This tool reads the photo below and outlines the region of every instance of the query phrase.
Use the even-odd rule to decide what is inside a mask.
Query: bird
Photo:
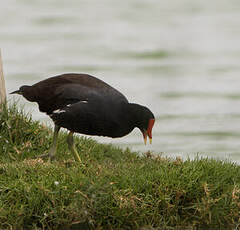
[[[31,102],[37,102],[40,112],[43,112],[50,116],[54,123],[54,129],[52,145],[46,155],[51,159],[55,158],[57,147],[57,139],[60,128],[66,128],[69,132],[67,139],[68,148],[73,155],[76,161],[82,162],[80,157],[76,149],[73,138],[73,133],[78,133],[88,135],[104,136],[114,138],[122,137],[130,133],[135,127],[139,128],[143,136],[145,145],[147,141],[147,136],[152,144],[152,130],[155,120],[154,114],[146,107],[142,105],[134,103],[130,103],[126,97],[119,91],[103,81],[91,75],[82,73],[66,73],[51,77],[34,84],[32,86],[26,85],[21,86],[18,90],[9,93],[22,95],[27,100]]]

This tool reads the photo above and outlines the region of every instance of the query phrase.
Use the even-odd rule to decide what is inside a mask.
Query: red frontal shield
[[[151,145],[152,141],[152,130],[155,120],[156,119],[150,119],[149,122],[147,132],[148,138],[149,136],[150,143]]]

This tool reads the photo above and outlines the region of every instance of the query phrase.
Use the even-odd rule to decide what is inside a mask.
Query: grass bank
[[[48,128],[43,126],[13,106],[9,108],[3,107],[0,114],[0,229],[117,229],[173,229],[177,227],[191,229],[201,228],[220,229],[237,229],[240,216],[240,167],[232,163],[208,159],[200,159],[183,161],[179,159],[172,160],[162,157],[154,157],[151,153],[147,153],[142,156],[128,150],[123,150],[110,145],[100,144],[89,138],[75,138],[77,148],[84,163],[84,167],[73,161],[73,156],[69,154],[66,143],[66,134],[60,133],[57,160],[51,163],[35,157],[47,151],[51,145],[52,131]]]

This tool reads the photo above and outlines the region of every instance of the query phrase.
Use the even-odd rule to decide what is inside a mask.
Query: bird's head
[[[152,143],[152,130],[155,120],[154,118],[149,118],[148,123],[148,125],[143,128],[140,129],[143,135],[145,146],[147,142],[147,137],[149,137],[149,141],[151,145]]]
[[[147,136],[149,139],[150,145],[152,142],[152,129],[154,125],[155,119],[154,115],[153,114],[147,107],[136,104],[131,104],[132,107],[135,115],[134,118],[135,116],[136,127],[138,127],[141,131],[143,135],[145,145],[147,142]]]
[[[149,139],[150,144],[152,144],[152,129],[154,125],[155,119],[153,113],[147,108],[145,106],[142,115],[141,124],[140,122],[139,128],[141,131],[143,135],[145,146],[147,142],[147,136]]]

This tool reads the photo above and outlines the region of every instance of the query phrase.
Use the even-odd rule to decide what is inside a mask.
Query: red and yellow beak
[[[156,119],[150,119],[148,125],[148,129],[146,130],[142,130],[142,132],[144,140],[145,146],[147,142],[147,137],[149,137],[149,141],[151,145],[152,143],[152,130],[155,120]]]

